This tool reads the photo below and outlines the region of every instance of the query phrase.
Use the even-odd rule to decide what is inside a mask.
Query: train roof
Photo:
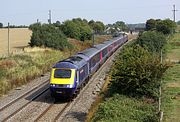
[[[112,40],[109,40],[102,42],[107,45],[110,45],[114,42]]]
[[[89,59],[89,57],[83,54],[76,54],[75,56],[81,57],[82,58],[86,61],[90,60]]]
[[[65,68],[78,69],[85,65],[87,62],[86,60],[85,60],[81,57],[75,55],[75,56],[70,57],[66,59],[55,64],[54,68]]]
[[[123,35],[119,35],[121,36],[115,37],[112,39],[113,42],[123,38]]]
[[[52,67],[55,68],[60,68],[67,69],[65,68],[72,69],[77,69],[79,68],[75,65],[69,62],[62,61],[57,63]]]
[[[91,48],[87,49],[78,53],[78,54],[82,54],[88,56],[90,59],[92,57],[100,51],[101,50],[99,50],[95,48]]]
[[[100,50],[101,50],[107,47],[109,45],[105,44],[97,44],[99,45],[95,45],[94,47]]]

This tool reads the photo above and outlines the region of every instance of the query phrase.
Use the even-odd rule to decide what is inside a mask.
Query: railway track
[[[34,121],[34,122],[38,122],[39,121],[44,117],[45,117],[48,112],[53,111],[55,110],[53,109],[57,106],[54,105],[59,104],[55,102],[55,101],[47,107]],[[61,105],[61,110],[57,109],[59,110],[56,114],[56,115],[52,117],[50,121],[52,121],[56,122],[66,109],[69,105],[70,107],[71,102],[72,101],[64,103]]]
[[[60,112],[56,113],[55,117],[51,117],[51,119],[49,121],[55,122],[60,120],[61,118],[62,120],[63,121],[64,116],[66,116],[65,112],[66,113],[69,113],[67,112],[71,110],[71,106],[75,105],[82,97],[83,96],[83,92],[87,91],[85,90],[88,89],[93,82],[91,82],[97,80],[97,78],[100,73],[101,72],[103,71],[105,67],[107,67],[108,62],[113,59],[111,58],[114,57],[115,54],[112,54],[106,61],[99,69],[88,81],[91,81],[88,83],[89,82],[85,82],[88,84],[84,84],[82,85],[86,87],[83,87],[77,97],[74,98],[76,99],[72,99],[74,100],[63,104],[61,108],[62,109],[58,109],[59,111]],[[44,121],[41,119],[45,116],[48,116],[47,112],[48,113],[49,111],[49,113],[53,112],[53,111],[55,107],[54,107],[56,103],[56,101],[55,101],[47,107],[36,119],[35,122],[42,121]]]
[[[63,120],[66,116],[68,112],[69,111],[71,110],[73,105],[77,104],[80,99],[83,98],[83,92],[90,87],[91,84],[95,84],[94,83],[93,81],[97,81],[99,76],[104,69],[104,67],[108,67],[108,62],[113,59],[112,58],[115,54],[115,53],[111,55],[106,61],[99,69],[91,78],[89,81],[89,83],[85,82],[88,84],[83,84],[85,87],[84,86],[82,90],[81,88],[81,92],[78,95],[73,101],[65,102],[58,103],[57,101],[53,100],[51,100],[50,104],[47,105],[49,106],[44,107],[44,109],[36,115],[33,119],[33,121],[37,122],[40,121],[47,121],[45,118],[50,117],[47,119],[51,119],[49,121],[57,121],[62,119]],[[30,90],[24,94],[20,96],[16,99],[12,101],[0,108],[0,112],[1,112],[12,105],[17,102],[21,99],[25,98],[26,97],[30,94],[33,93],[36,89],[41,88],[43,88],[38,86],[43,86],[41,85],[45,84],[43,87],[45,88],[36,94],[26,103],[9,115],[2,119],[4,120],[1,120],[0,118],[0,121],[4,122],[9,120],[9,119],[13,117],[12,121],[14,119],[14,115],[16,119],[16,115],[18,112],[22,113],[21,110],[27,110],[26,107],[43,94],[47,92],[49,89],[48,84],[48,80],[44,82]],[[47,88],[45,87],[47,84]],[[39,103],[40,104],[43,102]],[[26,118],[25,115],[24,117]]]
[[[2,107],[0,109],[0,113],[2,111],[13,104],[14,103],[21,99],[25,97],[31,93],[35,91],[33,90],[35,90],[39,88],[44,84],[46,83],[47,86],[49,80],[46,80],[46,81],[40,84],[32,89],[28,91],[24,94],[11,101]]]
[[[86,96],[86,92],[85,94],[83,93],[87,90],[88,92],[88,88],[93,86],[94,83],[98,83],[96,84],[95,85],[95,86],[99,84],[98,82],[93,82],[95,81],[99,81],[101,77],[105,74],[107,74],[108,71],[106,71],[107,67],[111,65],[112,63],[113,58],[114,58],[118,51],[120,51],[122,49],[121,47],[117,49],[106,61],[99,69],[91,78],[89,81],[89,82],[73,102],[72,103],[70,108],[65,111],[64,112],[62,115],[61,119],[59,115],[59,117],[58,121],[77,121],[77,119],[82,121],[86,121],[82,119],[83,117],[80,118],[76,116],[80,116],[79,115],[80,112],[84,113],[85,110],[89,111],[88,110],[90,109],[91,105],[89,107],[88,105],[83,107],[83,111],[81,111],[80,106],[84,105],[82,104],[87,102],[84,101],[89,101],[91,99],[95,99],[92,97],[93,98],[88,98],[88,100],[86,100],[82,101],[83,98],[84,100],[83,96]],[[91,93],[89,91],[90,95],[92,93],[93,94],[91,90]],[[104,80],[106,77],[107,76],[104,76]],[[76,104],[80,103],[80,105],[78,105]],[[71,114],[72,112],[73,114],[73,115]],[[86,116],[86,114],[83,115]],[[84,119],[86,118],[85,116]],[[75,118],[73,119],[70,118]],[[103,71],[104,73],[102,73]],[[93,101],[92,102],[93,104]],[[76,114],[77,112],[77,115]]]
[[[46,80],[46,81],[42,83],[28,91],[24,94],[11,101],[7,104],[0,108],[0,112],[2,112],[9,107],[10,107],[14,104],[23,99],[27,97],[34,92],[39,92],[32,97],[32,98],[27,101],[29,102],[27,102],[16,110],[12,112],[12,113],[1,120],[0,121],[4,122],[6,121],[16,114],[24,108],[33,101],[43,94],[47,91],[49,90],[48,83],[49,80]]]

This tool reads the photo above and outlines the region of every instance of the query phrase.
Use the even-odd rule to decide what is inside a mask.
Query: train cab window
[[[54,78],[71,78],[71,70],[59,69],[55,69],[54,74]]]

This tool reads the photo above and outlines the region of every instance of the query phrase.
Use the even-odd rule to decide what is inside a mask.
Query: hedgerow
[[[112,67],[111,78],[111,84],[110,91],[117,93],[119,93],[134,96],[138,96],[143,97],[141,96],[157,98],[158,94],[158,89],[160,85],[160,78],[161,78],[163,74],[169,66],[169,65],[165,63],[161,63],[159,57],[154,56],[146,50],[140,46],[139,45],[135,45],[130,47],[126,47],[123,51],[118,54],[116,58]]]

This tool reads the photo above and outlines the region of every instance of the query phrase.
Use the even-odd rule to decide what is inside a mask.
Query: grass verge
[[[93,118],[92,121],[105,122],[146,122],[150,121],[152,122],[156,122],[157,120],[156,110],[153,104],[145,102],[143,99],[139,99],[133,98],[123,95],[115,94],[102,103],[101,103],[97,112]]]
[[[163,118],[165,122],[179,122],[180,120],[179,112],[180,110],[180,33],[177,33],[170,37],[169,42],[168,54],[167,56],[168,60],[169,60],[175,63],[173,67],[168,69],[163,80],[164,84],[163,90],[162,109],[164,113],[164,118]]]

